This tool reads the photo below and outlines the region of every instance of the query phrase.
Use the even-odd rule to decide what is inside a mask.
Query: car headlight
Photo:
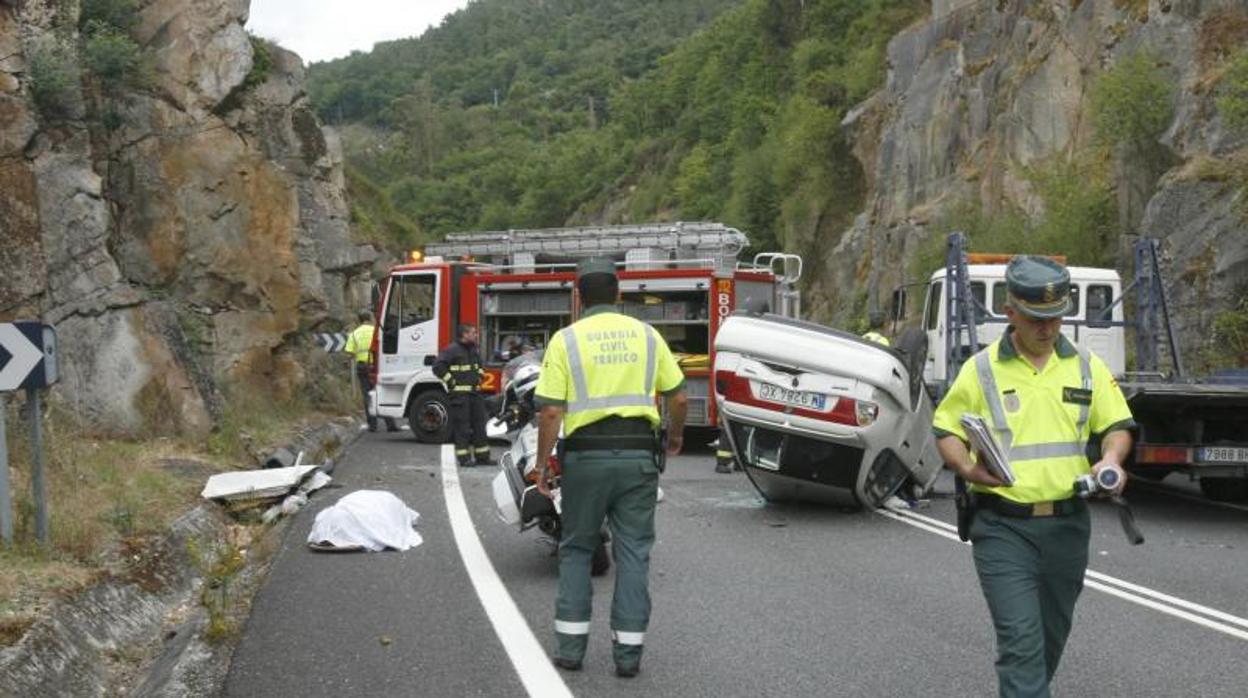
[[[858,426],[863,427],[871,425],[877,419],[879,412],[879,406],[871,402],[858,400],[855,406],[855,415]]]

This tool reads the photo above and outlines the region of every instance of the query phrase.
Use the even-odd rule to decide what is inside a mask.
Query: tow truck
[[[444,443],[450,436],[446,389],[431,371],[436,354],[454,339],[455,328],[462,323],[479,326],[479,345],[487,373],[482,387],[487,394],[499,390],[501,370],[511,350],[520,347],[544,350],[554,333],[578,319],[574,264],[580,258],[605,255],[616,261],[621,291],[620,311],[651,324],[662,334],[683,367],[689,399],[687,426],[714,428],[719,421],[709,387],[715,336],[723,321],[738,307],[753,307],[795,318],[801,312],[801,298],[797,286],[803,266],[799,255],[760,252],[748,263],[738,259],[750,243],[743,232],[711,221],[456,233],[415,253],[406,263],[393,267],[374,293],[379,329],[375,334],[372,408],[377,416],[408,419],[414,438],[427,443]]]
[[[1159,480],[1176,471],[1196,480],[1207,498],[1222,501],[1248,500],[1248,374],[1242,371],[1200,376],[1187,372],[1170,319],[1170,302],[1160,269],[1158,239],[1142,238],[1135,243],[1133,253],[1134,278],[1124,290],[1117,270],[1069,266],[1074,304],[1060,329],[1069,340],[1100,355],[1117,379],[1139,428],[1128,472],[1147,480]],[[939,399],[963,362],[1003,333],[1007,324],[1004,314],[1006,294],[1004,271],[1011,255],[969,253],[966,235],[956,232],[949,236],[945,267],[931,273],[922,317],[930,348],[923,375],[931,393]],[[1126,329],[1134,330],[1136,370],[1126,370]],[[1124,300],[1135,291],[1135,319],[1124,319]],[[1092,450],[1099,446],[1099,438],[1088,441]],[[1171,360],[1168,368],[1162,366],[1163,355]]]

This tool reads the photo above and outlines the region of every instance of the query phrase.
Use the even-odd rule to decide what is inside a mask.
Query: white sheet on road
[[[424,540],[414,529],[419,519],[419,514],[405,505],[398,497],[388,491],[360,490],[344,496],[333,505],[317,513],[307,543],[315,548],[327,545],[341,549],[363,549],[375,551],[391,548],[402,551],[420,545]]]
[[[285,495],[318,467],[314,465],[298,465],[290,467],[231,472],[216,474],[209,478],[201,494],[204,499],[225,499],[229,500],[250,499],[260,499]]]

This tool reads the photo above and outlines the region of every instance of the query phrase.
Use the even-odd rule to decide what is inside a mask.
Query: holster
[[[666,428],[661,428],[656,434],[656,442],[653,454],[656,467],[660,474],[664,473],[666,468],[668,432]]]
[[[970,528],[975,514],[975,502],[974,495],[969,489],[963,479],[955,476],[955,493],[954,500],[956,509],[957,533],[960,540],[966,543],[970,538]]]

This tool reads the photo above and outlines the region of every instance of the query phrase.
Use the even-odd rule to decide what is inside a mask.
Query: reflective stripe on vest
[[[1012,445],[1013,435],[1008,423],[998,387],[991,367],[990,350],[977,352],[975,357],[978,379],[994,425],[998,441],[1011,462],[1084,455],[1087,441],[1082,436],[1089,414],[1090,404],[1080,404],[1076,430],[1076,440],[1071,442],[1058,442],[1029,444],[1016,447]],[[1089,356],[1085,350],[1078,348],[1082,386],[1085,390],[1090,389],[1092,382]]]
[[[568,403],[567,409],[574,412],[617,407],[653,407],[654,399],[651,390],[654,384],[656,365],[656,342],[653,328],[645,325],[647,359],[643,385],[641,393],[608,396],[593,398],[589,397],[588,384],[580,354],[575,333],[571,327],[561,330],[567,352],[569,369],[571,373],[577,398]]]

